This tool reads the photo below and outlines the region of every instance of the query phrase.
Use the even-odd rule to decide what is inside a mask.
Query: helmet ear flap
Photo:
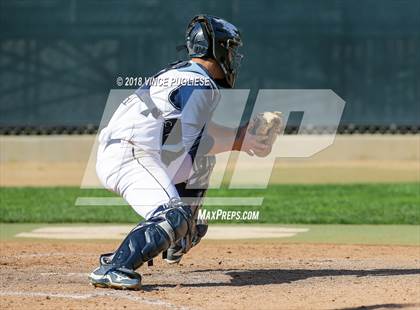
[[[197,22],[190,27],[187,31],[187,37],[186,43],[189,55],[192,57],[205,57],[211,54],[210,47],[211,49],[210,43],[210,39],[208,34],[206,30],[205,24],[201,23],[202,22]]]

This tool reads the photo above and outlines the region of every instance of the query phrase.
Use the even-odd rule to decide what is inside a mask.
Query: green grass
[[[209,191],[209,196],[214,197],[240,196],[245,197],[264,197],[264,204],[259,207],[206,207],[210,210],[221,208],[225,210],[260,210],[260,220],[256,223],[285,223],[320,224],[420,224],[420,183],[397,184],[366,184],[344,185],[275,185],[263,190],[250,189],[236,190],[219,189]],[[0,188],[1,205],[0,214],[0,222],[60,223],[71,222],[134,223],[139,221],[139,216],[128,206],[74,206],[77,197],[86,197],[115,196],[104,190],[83,190],[78,188],[64,187],[57,188]]]

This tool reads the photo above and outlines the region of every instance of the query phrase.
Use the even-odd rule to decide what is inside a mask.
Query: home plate
[[[17,234],[16,237],[23,238],[65,239],[122,239],[135,225],[109,225],[101,226],[97,225],[85,226],[73,226],[48,226],[35,229],[29,232],[22,232]],[[209,230],[205,238],[207,239],[220,240],[251,239],[278,238],[285,238],[294,236],[299,233],[307,232],[310,229],[304,228],[297,228],[269,226],[265,227],[263,226],[245,225],[210,225]]]

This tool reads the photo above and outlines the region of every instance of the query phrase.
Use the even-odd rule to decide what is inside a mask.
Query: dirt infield
[[[0,266],[1,286],[0,292],[2,309],[42,308],[46,309],[71,308],[172,309],[318,309],[381,309],[403,308],[412,309],[420,307],[420,247],[411,246],[297,244],[288,244],[277,241],[219,241],[213,240],[205,241],[187,255],[179,266],[168,266],[159,258],[153,267],[142,267],[144,290],[132,292],[96,289],[87,284],[87,273],[97,265],[98,253],[112,251],[118,242],[62,241],[3,240],[1,244]]]

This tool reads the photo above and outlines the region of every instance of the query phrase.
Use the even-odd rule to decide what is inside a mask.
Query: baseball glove
[[[257,114],[250,122],[247,130],[251,134],[257,136],[257,141],[265,144],[270,147],[265,151],[254,151],[255,155],[262,157],[266,157],[271,151],[272,146],[274,143],[277,137],[281,132],[282,124],[282,113],[277,111],[272,112],[265,112]]]

